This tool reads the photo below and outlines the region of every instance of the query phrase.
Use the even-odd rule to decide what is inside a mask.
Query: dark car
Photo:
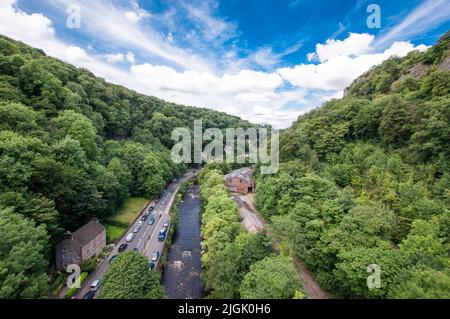
[[[114,262],[117,257],[117,255],[114,255],[114,256],[110,258],[109,263],[110,264],[112,264]]]
[[[159,203],[159,198],[157,198],[156,200],[155,198],[155,203]]]
[[[138,252],[138,248],[134,247],[136,248],[133,248],[134,253],[135,252]]]
[[[156,206],[150,206],[149,209],[149,211],[153,211],[155,207]]]
[[[155,269],[155,263],[151,262],[149,264],[149,269],[151,270]]]
[[[121,244],[118,249],[118,252],[122,252],[126,250],[128,248],[128,244],[124,243],[125,244]]]
[[[145,215],[145,214],[141,217],[141,221],[146,221],[146,220],[148,216],[149,215]]]
[[[172,193],[173,193],[175,189],[173,188],[169,191]]]
[[[161,242],[163,242],[165,239],[165,232],[161,231],[160,232],[158,236],[158,240]]]
[[[83,299],[93,299],[95,295],[96,292],[94,291],[88,291],[83,297]]]

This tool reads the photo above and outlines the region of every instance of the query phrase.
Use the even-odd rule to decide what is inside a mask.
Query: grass
[[[142,211],[144,207],[148,204],[149,200],[145,198],[139,197],[131,197],[125,201],[122,207],[112,218],[112,220],[120,224],[129,226],[135,219],[138,214]]]
[[[121,209],[109,219],[107,221],[105,224],[106,229],[107,241],[109,243],[115,242],[117,240],[122,237],[125,232],[143,209],[147,205],[149,201],[148,199],[140,197],[131,197],[125,201]]]
[[[111,224],[106,224],[105,227],[106,227],[106,231],[107,243],[112,243],[121,238],[124,233],[127,229],[126,227],[110,225]]]

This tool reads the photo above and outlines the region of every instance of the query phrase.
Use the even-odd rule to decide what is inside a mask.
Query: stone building
[[[77,264],[92,257],[99,255],[106,245],[106,228],[96,219],[94,219],[89,222],[74,232],[72,233],[68,231],[65,235],[65,239],[60,242],[56,247],[55,254],[56,265],[57,269],[64,270],[71,264]]]
[[[254,192],[255,188],[255,183],[252,177],[252,173],[250,168],[241,168],[243,169],[236,170],[226,175],[225,176],[225,184],[229,191],[237,193],[245,194]]]

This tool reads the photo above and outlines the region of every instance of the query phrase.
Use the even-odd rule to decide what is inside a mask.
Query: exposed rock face
[[[410,75],[417,79],[427,74],[431,67],[431,66],[423,64],[424,63],[419,63],[415,65],[409,70],[409,75]]]
[[[449,71],[450,69],[450,56],[447,56],[444,60],[444,61],[439,64],[438,69],[438,70],[443,71]]]

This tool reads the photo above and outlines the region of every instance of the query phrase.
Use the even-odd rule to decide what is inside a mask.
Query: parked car
[[[124,251],[128,248],[128,244],[124,243],[120,245],[118,249],[119,254],[120,253]]]
[[[167,218],[164,220],[163,227],[168,227],[169,225],[169,219]]]
[[[101,282],[101,280],[99,279],[97,279],[93,281],[90,287],[92,291],[96,291],[100,288]]]
[[[133,229],[133,233],[138,233],[140,229],[140,227],[136,227]]]
[[[146,221],[148,217],[149,216],[145,214],[141,217],[141,221]]]
[[[150,262],[149,265],[149,269],[151,270],[155,269],[155,264],[152,262]]]
[[[143,221],[141,219],[137,224],[138,227],[141,227],[143,225]]]
[[[129,233],[126,238],[126,241],[129,242],[130,242],[134,239],[135,235],[134,233]]]
[[[88,291],[83,297],[83,299],[93,299],[96,293],[96,291]]]
[[[148,225],[153,225],[155,223],[155,219],[153,216],[149,218],[148,221]]]
[[[155,198],[155,203],[159,203],[159,198],[157,198],[156,200]]]
[[[162,200],[161,205],[165,205],[166,203],[166,201],[164,200]]]
[[[109,261],[109,264],[112,264],[118,256],[116,255],[115,255],[111,257]]]
[[[134,252],[138,252],[138,248],[136,247],[134,248],[133,249]]]
[[[170,192],[173,193],[175,189],[173,188],[171,188]]]
[[[154,211],[152,210],[156,207],[152,205],[152,206],[149,207],[149,211]],[[156,201],[155,200],[155,202],[156,202]]]
[[[152,255],[151,260],[152,262],[156,262],[158,260],[160,255],[159,251],[154,251]]]

